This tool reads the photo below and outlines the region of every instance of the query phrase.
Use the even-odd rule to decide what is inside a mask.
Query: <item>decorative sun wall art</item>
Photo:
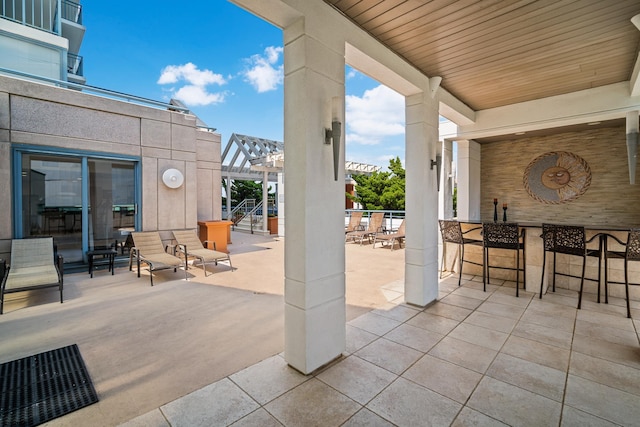
[[[523,182],[525,188],[531,197],[543,203],[552,204],[561,204],[570,202],[584,194],[591,184],[591,171],[586,161],[573,153],[565,152],[548,152],[532,160],[525,170]]]

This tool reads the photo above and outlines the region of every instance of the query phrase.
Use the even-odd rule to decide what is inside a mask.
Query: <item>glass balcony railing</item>
[[[67,73],[72,74],[79,76],[83,76],[83,56],[73,54],[68,52],[67,57]]]

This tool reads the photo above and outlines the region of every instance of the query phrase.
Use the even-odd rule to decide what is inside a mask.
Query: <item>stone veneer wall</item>
[[[8,255],[12,236],[11,145],[19,143],[140,157],[142,166],[142,230],[147,231],[160,231],[165,238],[174,229],[196,229],[198,220],[220,219],[221,209],[220,134],[197,129],[194,116],[105,98],[80,92],[8,77],[0,75],[0,179],[0,205],[2,209],[0,217],[0,259]],[[184,174],[185,182],[181,188],[172,190],[162,184],[162,173],[169,168],[176,168]]]
[[[625,128],[621,126],[574,132],[559,133],[554,135],[483,144],[481,148],[481,213],[483,221],[493,221],[493,199],[498,198],[498,220],[502,221],[502,203],[508,203],[508,221],[538,223],[544,222],[580,225],[640,227],[640,209],[636,206],[640,200],[640,178],[636,177],[637,185],[630,185],[629,180]],[[526,190],[523,183],[524,173],[529,163],[542,154],[554,151],[565,151],[578,155],[588,163],[592,176],[590,187],[582,196],[570,202],[556,205],[543,203],[531,197]],[[580,275],[581,263],[578,257],[558,255],[559,271],[569,271],[573,274]],[[610,279],[619,282],[624,280],[622,261],[613,261],[610,266]],[[579,290],[579,280],[558,276],[557,287]],[[499,265],[514,265],[514,254],[496,252],[494,261]],[[588,258],[586,277],[598,277],[597,260]],[[630,281],[637,283],[640,276],[640,266],[635,263],[630,263]],[[610,285],[610,295],[624,298],[624,287],[620,285]],[[541,264],[542,252],[540,247],[539,253],[527,253],[527,260]],[[470,248],[468,256],[479,262],[482,258],[480,248]],[[497,270],[492,276],[514,280],[514,274]],[[585,292],[596,293],[596,283],[585,281]],[[465,272],[481,275],[481,269],[465,266]],[[537,292],[540,286],[539,282],[529,283],[528,290]],[[640,296],[632,288],[631,299],[638,300]],[[618,237],[626,240],[626,232],[617,232]],[[531,228],[528,233],[539,231]],[[527,238],[538,238],[533,235]]]
[[[493,199],[498,198],[499,217],[502,221],[502,203],[508,203],[507,217],[509,221],[541,223],[545,222],[592,225],[627,225],[640,226],[640,210],[635,206],[640,199],[640,178],[636,178],[637,185],[629,185],[629,179],[625,130],[624,126],[576,132],[559,133],[554,135],[483,144],[481,148],[481,216],[484,221],[493,221]],[[590,187],[582,196],[571,202],[556,205],[543,203],[530,197],[523,184],[524,172],[530,162],[540,155],[555,151],[571,152],[583,158],[588,164],[591,170],[592,178]]]

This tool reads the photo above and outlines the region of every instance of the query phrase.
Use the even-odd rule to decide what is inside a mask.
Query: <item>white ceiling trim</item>
[[[457,137],[451,139],[473,139],[566,126],[591,122],[625,118],[627,111],[640,110],[640,97],[629,97],[628,87],[629,81],[614,84],[552,97],[485,110],[477,111],[475,124],[467,125],[459,125]]]

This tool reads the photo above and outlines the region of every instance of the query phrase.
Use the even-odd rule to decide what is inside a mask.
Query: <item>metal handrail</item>
[[[373,213],[378,212],[384,212],[385,214],[383,222],[383,230],[393,230],[397,229],[402,221],[405,217],[405,210],[373,210],[351,209],[345,209],[345,225],[348,224],[348,218],[351,212],[363,212],[362,220],[367,222]]]
[[[82,5],[69,0],[62,0],[62,18],[76,23],[82,25]]]
[[[33,80],[46,82],[55,84],[57,86],[65,88],[77,89],[86,92],[102,94],[117,99],[125,100],[129,102],[136,102],[148,106],[181,112],[187,114],[191,114],[189,109],[158,101],[123,93],[100,88],[88,85],[80,84],[36,75],[0,67],[0,73],[25,77]]]

